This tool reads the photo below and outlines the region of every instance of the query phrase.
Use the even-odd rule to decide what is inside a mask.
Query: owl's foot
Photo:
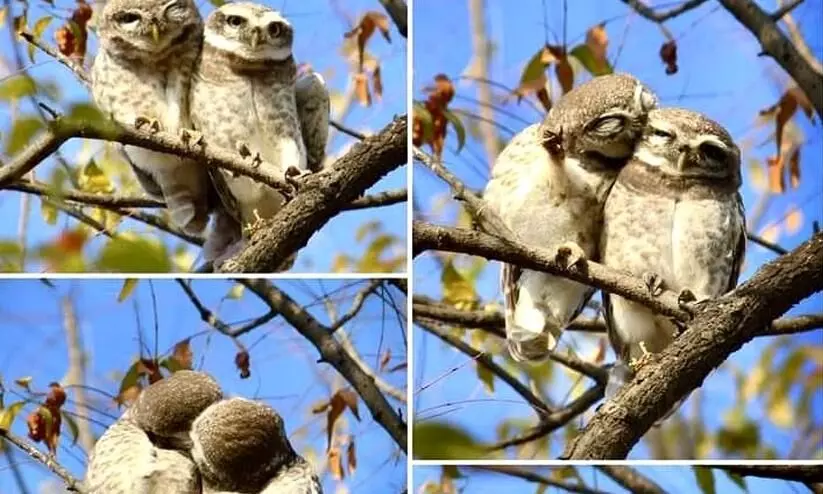
[[[285,171],[285,178],[286,182],[296,189],[298,188],[299,184],[299,180],[303,177],[312,173],[310,170],[301,170],[300,168],[293,166],[289,166]]]
[[[555,256],[555,261],[568,269],[578,265],[583,259],[584,261],[586,255],[582,248],[577,244],[573,242],[567,242],[560,245],[557,249]]]
[[[251,159],[251,165],[256,168],[262,163],[262,159],[260,153],[255,151],[253,154],[250,149],[246,143],[242,141],[237,141],[236,148],[241,157],[245,159]]]
[[[143,126],[148,125],[148,131],[153,134],[158,132],[162,129],[160,123],[157,119],[142,116],[135,117],[134,125],[139,131]]]
[[[264,218],[260,216],[257,209],[255,209],[251,212],[253,212],[254,218],[254,222],[246,223],[243,229],[246,236],[250,236],[262,226],[264,222]]]
[[[185,145],[191,148],[200,147],[204,146],[205,144],[204,138],[202,133],[195,131],[191,129],[182,128],[179,133],[180,138]]]
[[[652,272],[644,272],[642,275],[642,280],[646,285],[648,289],[650,294],[654,297],[658,297],[663,291],[664,281],[662,277],[656,273]]]
[[[682,289],[678,296],[678,304],[681,309],[686,312],[692,317],[694,317],[694,307],[692,303],[697,301],[697,298],[691,290],[687,289]]]
[[[634,373],[638,371],[643,367],[647,365],[653,361],[654,357],[652,353],[648,351],[645,345],[645,342],[641,341],[639,344],[642,354],[639,358],[635,358],[630,361],[629,366]]]

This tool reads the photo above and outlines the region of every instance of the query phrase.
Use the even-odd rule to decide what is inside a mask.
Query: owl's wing
[[[321,169],[323,164],[328,136],[328,131],[330,116],[330,96],[324,80],[320,74],[312,72],[300,78],[296,81],[295,91],[297,112],[307,156],[307,165],[310,171],[317,171]]]
[[[733,290],[736,286],[740,276],[745,255],[747,242],[746,229],[746,217],[742,197],[738,191],[735,197],[738,215],[738,224],[739,230],[737,233],[737,240],[732,258],[732,268],[727,291]]]

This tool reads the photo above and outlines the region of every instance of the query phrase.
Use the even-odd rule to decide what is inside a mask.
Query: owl
[[[197,64],[191,87],[191,116],[195,127],[209,144],[237,151],[249,158],[252,165],[271,167],[267,172],[280,177],[308,169],[307,147],[304,143],[296,98],[296,66],[292,53],[293,28],[279,12],[257,4],[241,2],[224,5],[208,16],[205,27],[203,48]],[[216,218],[212,235],[219,233],[222,238],[207,240],[206,261],[226,256],[239,250],[231,235],[230,220],[244,227],[243,237],[247,237],[248,227],[274,215],[285,202],[284,196],[274,189],[245,176],[237,176],[215,169],[212,173],[214,184],[223,202],[221,225]],[[315,93],[325,89],[321,79],[305,82],[308,96],[305,100],[307,119],[313,121],[322,120],[323,107],[328,114],[328,99],[318,98]],[[310,148],[313,160],[322,160],[325,142],[328,120],[321,130],[315,130]]]
[[[120,123],[147,127],[151,131],[181,133],[189,127],[189,91],[194,63],[200,48],[203,22],[193,0],[110,0],[105,3],[98,24],[100,47],[92,68],[92,95],[97,107]],[[146,192],[166,201],[172,222],[188,233],[196,235],[203,231],[208,223],[210,186],[207,170],[194,161],[127,145],[125,151],[134,168],[136,177]]]
[[[192,456],[203,478],[203,492],[210,494],[258,493],[265,494],[322,494],[322,489],[318,478],[309,463],[294,451],[286,435],[283,420],[276,411],[264,404],[241,398],[234,398],[216,403],[207,408],[194,422],[191,430]]]
[[[656,106],[656,97],[635,78],[621,73],[593,78],[569,92],[550,111],[544,121],[526,128],[513,138],[497,158],[484,194],[485,201],[522,242],[559,251],[559,259],[569,265],[581,258],[596,259],[601,228],[603,204],[619,170],[630,156],[646,121],[649,110]],[[501,284],[504,297],[506,335],[510,355],[517,361],[540,361],[555,347],[562,330],[581,312],[594,289],[561,277],[504,264],[501,270]]]
[[[715,298],[734,288],[740,273],[746,242],[743,204],[738,190],[741,183],[739,150],[726,130],[719,124],[696,112],[674,108],[652,110],[632,158],[619,174],[604,206],[604,226],[601,236],[601,263],[642,278],[654,294],[662,287],[680,293],[683,300]],[[648,353],[661,352],[678,334],[678,328],[668,317],[656,314],[644,306],[604,291],[603,298],[609,339],[619,359],[626,365]]]
[[[189,455],[189,430],[194,419],[208,406],[222,398],[222,392],[214,380],[202,373],[189,371],[179,371],[168,378],[157,382],[143,391],[136,402],[112,425],[101,436],[90,455],[85,484],[89,494],[158,494],[172,492],[180,494],[199,494],[201,490],[200,476],[194,463]]]

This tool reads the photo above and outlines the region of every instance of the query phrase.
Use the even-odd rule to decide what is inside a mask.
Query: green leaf
[[[87,192],[108,194],[114,191],[114,187],[103,169],[99,167],[92,158],[81,170],[79,176],[79,185],[81,189]]]
[[[727,477],[731,481],[737,485],[742,491],[748,492],[746,482],[744,477],[736,473],[727,470],[721,469],[721,470]]]
[[[521,75],[520,82],[520,86],[527,85],[531,82],[539,78],[550,64],[545,63],[544,58],[547,48],[545,45],[533,55],[526,64],[526,66]]]
[[[464,147],[466,138],[466,131],[464,126],[461,120],[452,112],[448,110],[444,110],[443,113],[447,120],[451,123],[455,130],[457,134],[458,146],[457,153]]]
[[[41,18],[37,21],[32,29],[32,33],[35,39],[41,38],[46,29],[52,20],[52,16],[46,16]],[[31,62],[34,63],[35,46],[29,42],[28,47],[28,54]]]
[[[140,361],[136,360],[128,370],[121,381],[118,393],[118,397],[122,395],[126,390],[138,384],[141,374],[142,365]]]
[[[12,156],[23,150],[37,133],[44,125],[40,119],[31,117],[20,117],[15,121],[7,138],[6,147],[6,153]]]
[[[422,139],[423,142],[432,142],[434,130],[433,123],[433,119],[430,113],[423,103],[418,102],[414,102],[413,109],[413,113],[414,119],[418,120],[421,123],[423,132]]]
[[[478,361],[475,364],[478,377],[483,384],[488,394],[492,395],[494,392],[494,373],[485,365]]]
[[[79,429],[78,425],[73,416],[62,410],[61,409],[61,414],[64,422],[68,425],[70,432],[72,436],[72,445],[76,444],[79,434]]]
[[[604,75],[613,73],[613,70],[608,61],[604,61],[602,64],[597,61],[590,49],[586,44],[580,44],[571,50],[570,55],[578,60],[588,72],[594,76]]]
[[[10,430],[14,420],[19,412],[26,403],[25,401],[19,401],[12,404],[6,408],[0,409],[0,430],[4,430],[6,431]]]
[[[187,368],[180,364],[176,359],[172,358],[167,358],[160,361],[159,365],[164,368],[168,369],[171,373],[175,373],[181,370],[187,370]]]
[[[139,279],[133,278],[124,279],[123,284],[120,291],[118,295],[117,301],[122,302],[128,298],[134,290],[138,283]]]
[[[97,269],[107,272],[159,273],[171,271],[172,266],[168,255],[163,245],[141,238],[130,239],[121,237],[109,240],[103,248],[99,258],[96,262]]]
[[[212,5],[217,8],[218,8],[226,4],[226,0],[209,0]]]
[[[711,468],[699,466],[694,466],[693,468],[698,485],[703,493],[704,494],[716,494],[714,474]]]
[[[239,283],[235,283],[230,289],[226,296],[227,299],[238,300],[243,296],[245,290],[245,286]]]
[[[34,95],[37,91],[37,85],[35,81],[27,75],[14,75],[4,80],[0,86],[0,101],[12,101],[21,99],[25,97]]]
[[[444,264],[443,270],[441,274],[441,282],[443,294],[443,300],[447,303],[459,308],[466,309],[472,308],[476,305],[478,298],[472,283],[465,278],[461,273],[456,270],[451,260],[447,260]]]
[[[451,424],[428,421],[414,424],[413,439],[413,450],[416,459],[458,459],[463,460],[484,458],[487,453],[486,449],[465,431]]]

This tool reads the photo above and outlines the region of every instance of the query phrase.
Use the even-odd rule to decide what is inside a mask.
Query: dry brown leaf
[[[190,339],[187,338],[175,344],[171,357],[178,365],[184,369],[191,370],[193,363],[193,353],[190,346]]]
[[[66,400],[66,393],[58,383],[54,382],[50,384],[50,389],[46,396],[45,402],[30,414],[27,418],[28,436],[35,442],[44,442],[52,455],[56,455],[60,435],[62,418],[60,409]]]
[[[347,462],[349,474],[350,476],[354,476],[357,466],[356,448],[354,439],[355,438],[351,437],[347,449]]]
[[[77,0],[77,6],[73,12],[70,20],[55,31],[55,40],[60,53],[71,58],[81,65],[83,64],[86,53],[88,33],[87,25],[93,14],[92,8],[83,0]]]
[[[341,396],[345,403],[352,412],[356,419],[359,421],[361,420],[359,415],[358,406],[359,397],[355,392],[350,389],[341,389],[335,394]]]
[[[235,364],[237,368],[240,372],[240,379],[246,379],[250,377],[250,356],[248,352],[244,348],[243,350],[239,350],[235,356]]]
[[[383,372],[390,361],[392,356],[391,350],[390,349],[386,349],[383,353],[380,359],[379,364],[379,368],[380,372]]]
[[[355,94],[358,100],[362,105],[367,107],[371,105],[371,96],[369,88],[367,76],[363,73],[354,74],[355,90]]]
[[[375,97],[378,101],[382,100],[383,90],[382,79],[380,67],[378,65],[372,73],[372,84]]]
[[[677,60],[677,44],[673,39],[663,44],[660,49],[660,57],[666,66],[666,75],[672,75],[678,72]]]
[[[363,63],[366,43],[374,35],[375,31],[379,29],[384,38],[389,42],[391,42],[389,31],[389,18],[384,14],[377,11],[370,11],[363,15],[355,28],[344,34],[344,38],[350,38],[356,36],[357,45],[359,60],[359,70],[363,72]]]
[[[789,171],[790,185],[793,190],[799,187],[800,181],[800,147],[796,145],[789,158]]]
[[[556,76],[564,94],[566,94],[571,91],[574,85],[574,73],[567,57],[563,57],[556,66]]]
[[[434,77],[435,82],[433,86],[427,86],[422,89],[428,94],[424,106],[431,117],[432,125],[431,141],[426,143],[423,122],[419,117],[415,116],[413,123],[413,141],[414,145],[429,144],[435,156],[441,157],[444,146],[448,120],[445,115],[448,105],[454,97],[455,91],[454,85],[446,75],[440,73]]]
[[[768,177],[769,190],[773,193],[778,194],[783,193],[785,189],[783,169],[783,159],[779,156],[777,157],[771,157],[767,159]]]
[[[786,229],[787,233],[791,235],[797,233],[802,225],[803,220],[803,216],[802,211],[795,206],[796,205],[791,205],[788,213],[786,216]]]
[[[608,36],[605,29],[605,22],[588,29],[586,36],[586,44],[591,52],[595,60],[599,64],[599,69],[603,70],[607,67],[608,63],[606,55],[608,44]]]
[[[341,480],[344,478],[345,474],[343,469],[342,460],[339,450],[335,447],[328,450],[327,455],[328,468],[332,475],[336,480]]]
[[[138,384],[127,388],[121,393],[116,397],[114,401],[120,406],[129,406],[133,404],[139,396],[142,391],[142,385],[138,383]]]
[[[164,377],[161,371],[161,367],[157,361],[153,359],[144,359],[140,359],[140,364],[139,369],[140,374],[147,376],[149,384],[153,384],[163,379]]]

